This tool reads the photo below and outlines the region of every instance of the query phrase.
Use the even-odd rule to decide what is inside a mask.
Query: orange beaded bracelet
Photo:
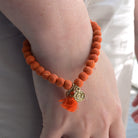
[[[100,53],[101,43],[102,39],[101,35],[101,29],[96,22],[93,22],[90,18],[90,22],[93,30],[93,36],[91,48],[89,56],[86,62],[86,65],[83,70],[74,81],[74,83],[73,83],[69,80],[64,80],[64,78],[60,77],[57,75],[47,70],[41,65],[39,63],[33,55],[32,56],[31,50],[31,46],[28,40],[26,40],[23,42],[23,46],[22,51],[26,60],[26,63],[30,65],[30,67],[34,72],[35,70],[37,74],[41,76],[46,80],[47,80],[51,83],[55,84],[60,87],[64,87],[66,90],[67,88],[66,97],[67,98],[59,100],[59,102],[62,102],[61,106],[67,110],[71,112],[74,112],[77,108],[77,102],[83,101],[85,97],[85,95],[83,91],[79,88],[83,86],[83,82],[87,80],[89,75],[91,75],[96,62],[98,61],[98,57]]]

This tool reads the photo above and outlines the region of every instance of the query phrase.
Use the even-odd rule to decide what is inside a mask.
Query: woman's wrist
[[[90,23],[89,19],[84,26],[87,26],[82,28],[81,27],[76,31],[75,29],[74,32],[70,33],[70,30],[66,30],[66,33],[65,31],[67,37],[62,37],[58,39],[58,34],[54,37],[53,38],[51,33],[51,41],[47,40],[38,41],[34,40],[35,41],[31,42],[31,46],[33,54],[39,62],[41,64],[47,69],[67,79],[71,79],[70,76],[71,72],[73,72],[72,76],[79,72],[82,71],[82,67],[83,68],[90,51],[92,40],[92,36],[93,34],[92,29]]]
[[[43,66],[51,71],[63,76],[64,77],[70,79],[70,72],[76,73],[80,72],[82,66],[83,66],[86,59],[89,53],[92,37],[92,29],[91,27],[87,9],[83,1],[84,0],[70,0],[66,1],[62,0],[57,1],[55,0],[42,0],[36,3],[32,0],[28,0],[20,1],[14,0],[12,1],[9,0],[0,2],[0,10],[16,25],[29,41],[31,44],[33,52],[39,62],[43,64]]]

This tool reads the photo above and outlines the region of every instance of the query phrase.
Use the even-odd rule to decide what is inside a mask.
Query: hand
[[[133,120],[137,123],[138,123],[138,110],[137,110],[133,112],[131,116],[132,116]],[[137,95],[133,102],[132,103],[133,108],[134,107],[138,106],[138,93]]]
[[[103,52],[102,52],[97,63],[93,73],[85,83],[82,88],[86,94],[86,98],[84,102],[78,103],[78,109],[74,112],[70,112],[64,109],[59,105],[62,104],[57,101],[60,99],[65,98],[65,93],[64,89],[56,87],[56,86],[41,78],[33,71],[33,76],[36,93],[42,114],[43,122],[43,129],[40,138],[69,138],[125,138],[125,132],[124,127],[122,121],[122,115],[121,106],[119,98],[114,75],[113,70],[107,58]],[[57,61],[58,65],[61,63]]]

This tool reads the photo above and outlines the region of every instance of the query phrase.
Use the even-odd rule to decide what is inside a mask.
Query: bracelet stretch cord
[[[73,112],[77,109],[78,103],[79,102],[84,100],[85,96],[84,92],[80,89],[82,87],[83,83],[83,82],[87,80],[89,75],[91,75],[96,62],[98,61],[98,57],[100,54],[101,45],[102,39],[101,29],[99,25],[95,22],[93,22],[90,18],[90,22],[93,30],[93,37],[91,47],[91,49],[87,61],[86,59],[86,64],[82,71],[74,81],[74,83],[73,83],[69,80],[64,80],[64,78],[60,77],[57,75],[47,70],[41,65],[39,63],[33,55],[31,51],[31,46],[28,40],[27,39],[23,41],[23,46],[22,51],[27,64],[31,66],[29,67],[34,71],[36,71],[37,75],[38,75],[44,78],[43,79],[47,80],[51,83],[55,84],[60,87],[65,87],[63,88],[67,90],[66,94],[66,98],[64,99],[59,100],[59,102],[62,102],[61,106],[65,109],[71,112]]]

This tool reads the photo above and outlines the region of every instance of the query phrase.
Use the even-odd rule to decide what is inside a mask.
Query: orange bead
[[[48,70],[46,70],[42,73],[42,77],[47,80],[48,78],[51,74]]]
[[[86,72],[82,72],[79,74],[79,78],[84,81],[86,81],[88,78],[88,74],[84,73]]]
[[[84,86],[83,85],[83,81],[79,78],[78,78],[74,80],[74,84],[75,84],[80,87]]]
[[[26,58],[26,63],[29,64],[33,63],[35,61],[35,57],[31,55],[27,57]]]
[[[97,35],[93,37],[93,41],[102,42],[102,37],[98,35]]]
[[[50,74],[48,78],[49,82],[54,84],[56,81],[58,77],[56,74]]]
[[[57,86],[62,87],[64,84],[65,80],[63,78],[59,77],[58,79],[57,77],[56,84]]]
[[[63,87],[68,90],[72,87],[72,82],[69,80],[65,80]]]
[[[31,47],[27,45],[24,45],[22,49],[22,52],[25,53],[27,51],[31,51]]]
[[[23,46],[30,46],[30,44],[28,40],[27,39],[23,41]]]
[[[98,56],[95,54],[90,54],[89,57],[90,60],[94,60],[96,63],[98,60]]]
[[[90,54],[96,54],[98,57],[100,53],[99,49],[95,48],[93,49],[91,49]]]
[[[99,42],[96,41],[92,43],[92,48],[95,48],[100,49],[101,47],[101,46],[100,42]]]
[[[96,67],[95,66],[95,61],[93,60],[87,60],[86,62],[86,66],[88,66],[92,68]]]
[[[93,74],[92,73],[92,68],[88,66],[84,67],[83,71],[89,75]]]
[[[96,22],[92,22],[91,24],[93,29],[93,32],[97,30],[101,30],[101,28]]]
[[[99,30],[95,30],[93,33],[94,37],[96,35],[100,35],[101,37],[101,31]]]
[[[32,70],[36,70],[40,65],[37,61],[35,61],[31,64],[30,65],[30,66]]]
[[[25,58],[30,55],[31,55],[33,54],[29,51],[25,51],[27,52],[24,52],[24,56]]]
[[[42,75],[42,74],[45,70],[43,66],[39,66],[36,70],[36,72],[38,75]]]

